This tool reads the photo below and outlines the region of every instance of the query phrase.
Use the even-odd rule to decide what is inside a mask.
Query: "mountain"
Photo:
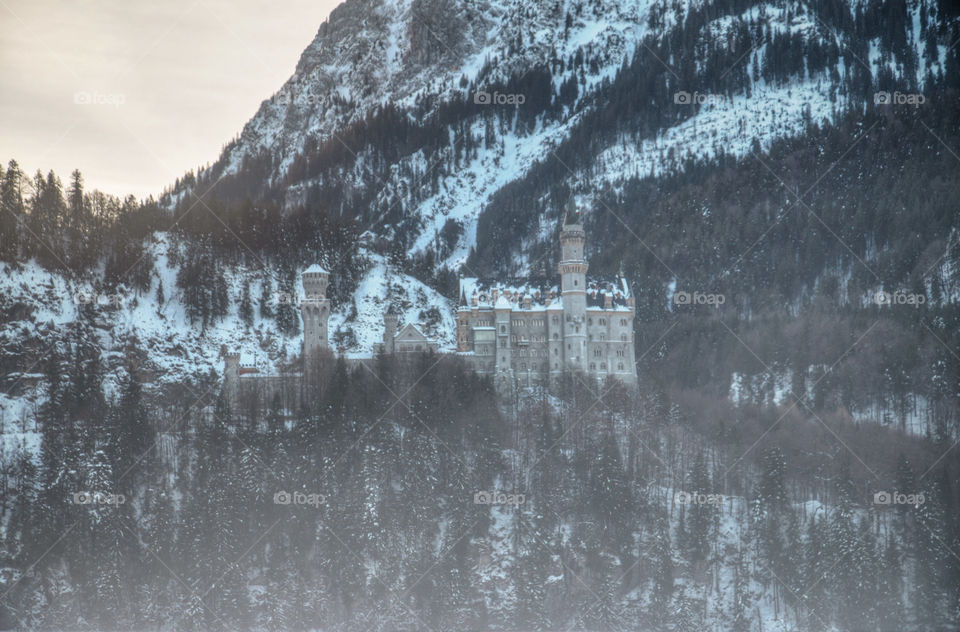
[[[358,220],[380,237],[398,237],[411,255],[433,251],[437,264],[462,265],[473,247],[486,247],[478,218],[505,204],[497,196],[537,175],[549,177],[519,214],[530,215],[509,238],[509,257],[500,266],[530,267],[520,247],[549,240],[561,191],[582,189],[588,204],[604,189],[617,189],[632,178],[676,172],[688,161],[746,157],[751,151],[768,149],[775,140],[803,136],[810,127],[836,123],[844,113],[867,110],[878,92],[916,93],[949,83],[955,58],[946,37],[949,9],[937,3],[792,3],[538,2],[534,3],[412,2],[390,3],[353,1],[336,8],[301,58],[294,75],[260,109],[212,167],[176,186],[165,201],[169,206],[191,191],[209,191],[223,199],[273,200],[285,206],[322,205]],[[505,102],[478,103],[486,95]]]
[[[26,178],[12,163],[0,186],[0,365],[0,460],[4,495],[0,582],[10,583],[11,604],[0,608],[0,628],[205,629],[950,629],[960,609],[957,440],[960,436],[960,101],[960,12],[946,0],[771,2],[349,0],[332,12],[284,85],[269,98],[211,166],[178,179],[157,203],[114,199],[84,189],[78,171],[65,188],[53,174]],[[296,412],[267,401],[248,411],[231,411],[220,393],[221,352],[242,349],[264,373],[279,374],[296,362],[302,338],[294,302],[303,269],[318,262],[331,272],[331,344],[345,355],[368,354],[382,334],[387,305],[450,348],[459,274],[485,277],[552,274],[561,212],[572,199],[584,212],[591,273],[626,275],[637,304],[636,344],[641,390],[595,392],[572,379],[557,393],[526,391],[506,401],[452,359],[419,358],[406,367],[381,358],[366,371],[332,363],[321,395]],[[131,499],[123,507],[63,507],[63,496],[115,487]],[[318,516],[269,499],[295,489],[325,497]],[[86,535],[79,549],[60,552],[57,539],[68,527]]]

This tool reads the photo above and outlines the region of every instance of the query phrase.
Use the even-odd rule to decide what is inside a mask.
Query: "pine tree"
[[[23,175],[16,160],[10,160],[5,175],[0,183],[0,236],[0,261],[12,262],[17,259],[20,247],[21,231],[19,224],[24,219],[25,209],[22,191]]]
[[[249,329],[253,323],[254,316],[250,293],[250,286],[249,281],[245,281],[242,289],[242,293],[239,308],[239,317],[244,326]]]
[[[265,276],[262,282],[261,291],[261,295],[259,301],[259,311],[261,319],[268,319],[273,317],[274,313],[272,304],[274,300],[272,282],[270,276]]]

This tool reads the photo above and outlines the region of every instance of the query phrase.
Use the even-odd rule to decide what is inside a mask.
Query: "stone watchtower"
[[[563,307],[563,335],[564,345],[563,352],[567,368],[571,370],[587,372],[586,341],[587,337],[585,317],[586,313],[586,276],[588,265],[584,256],[585,234],[580,213],[571,205],[566,212],[560,236],[561,254],[558,270],[561,277],[561,299]]]
[[[388,354],[396,353],[396,343],[395,339],[397,334],[398,320],[398,313],[391,302],[384,316],[384,324],[385,330],[383,340],[384,352]]]
[[[326,297],[327,288],[329,280],[329,273],[319,265],[315,264],[305,270],[302,276],[305,298],[301,303],[301,312],[304,328],[303,356],[305,360],[315,351],[329,348],[328,335],[328,321],[330,314],[330,301]]]

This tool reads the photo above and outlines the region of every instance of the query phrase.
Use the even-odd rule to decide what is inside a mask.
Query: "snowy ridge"
[[[23,342],[34,341],[42,349],[66,343],[71,325],[84,321],[83,310],[91,311],[90,325],[99,342],[107,373],[104,382],[107,397],[115,397],[120,377],[125,373],[124,348],[134,340],[147,352],[147,370],[157,384],[175,384],[222,371],[222,350],[241,351],[246,362],[265,374],[275,374],[299,355],[303,332],[288,337],[279,332],[273,319],[262,317],[257,306],[263,273],[255,268],[228,268],[223,271],[229,299],[228,313],[202,330],[200,322],[191,323],[176,284],[178,268],[170,262],[174,245],[166,233],[156,233],[148,248],[156,261],[151,286],[145,291],[129,290],[123,286],[111,293],[45,270],[33,261],[17,269],[0,263],[0,309],[25,311],[24,316],[0,324],[0,339]],[[400,324],[414,323],[444,348],[454,345],[453,303],[416,279],[395,271],[378,255],[369,255],[369,265],[352,304],[339,306],[330,316],[331,347],[338,347],[337,331],[353,333],[342,341],[341,350],[348,355],[370,356],[383,335],[383,317],[389,298],[398,310]],[[4,441],[36,447],[38,439],[30,426],[25,433],[22,426],[45,396],[43,389],[32,387],[43,368],[43,354],[26,376],[10,375],[0,402],[0,420],[5,426]],[[247,328],[238,314],[244,283],[250,281],[254,319]],[[162,282],[165,298],[162,305],[157,302],[157,289]],[[288,299],[277,292],[271,301],[273,305]],[[298,275],[298,294],[303,291]]]

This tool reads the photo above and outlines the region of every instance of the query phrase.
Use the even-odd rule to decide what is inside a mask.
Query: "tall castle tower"
[[[586,311],[586,275],[588,268],[584,255],[585,235],[580,214],[571,204],[567,209],[560,235],[561,255],[558,270],[561,277],[561,298],[564,314],[563,331],[564,347],[563,352],[567,368],[572,370],[587,371],[587,358],[586,341],[587,337],[585,317]]]
[[[301,303],[301,311],[304,327],[303,357],[305,359],[315,351],[329,348],[328,335],[328,321],[330,314],[330,301],[325,297],[329,280],[329,273],[318,264],[314,264],[303,272],[304,299]]]

